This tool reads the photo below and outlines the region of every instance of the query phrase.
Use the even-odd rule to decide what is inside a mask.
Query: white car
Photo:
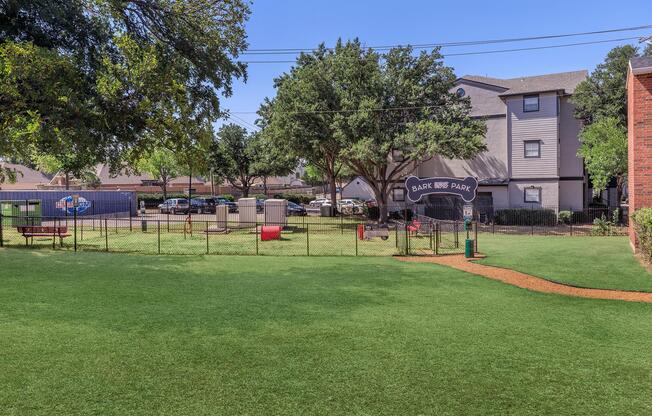
[[[362,214],[364,211],[364,206],[362,202],[357,200],[351,199],[345,199],[338,201],[337,205],[338,211],[339,211],[345,214]]]
[[[322,206],[323,205],[330,205],[330,199],[324,198],[319,198],[309,202],[309,206],[312,208],[318,208]]]

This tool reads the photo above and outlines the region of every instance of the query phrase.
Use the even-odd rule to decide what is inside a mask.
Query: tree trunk
[[[163,197],[164,202],[166,199],[167,201],[167,185],[166,181],[163,181],[162,186],[161,185],[164,199]]]
[[[263,186],[264,193],[267,198],[268,187],[267,189],[267,176],[263,176],[262,178]]]
[[[243,198],[248,198],[249,196],[250,186],[245,184],[242,185],[242,190]]]
[[[383,187],[382,189],[378,190],[374,190],[374,192],[379,210],[379,218],[378,220],[379,224],[386,224],[388,221],[388,194],[383,190],[387,187]]]
[[[70,189],[69,182],[70,184],[70,174],[69,172],[65,172],[65,189],[68,190]]]
[[[331,203],[334,210],[336,210],[337,206],[337,198],[336,179],[334,174],[329,174],[328,180],[329,182]]]

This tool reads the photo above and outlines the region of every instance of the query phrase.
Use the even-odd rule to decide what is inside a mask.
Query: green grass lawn
[[[652,274],[647,271],[633,255],[627,237],[576,237],[512,236],[481,234],[479,240],[479,250],[488,255],[481,263],[509,268],[551,280],[583,287],[643,291],[652,292]]]
[[[315,257],[148,256],[102,253],[0,249],[0,414],[11,415],[101,414],[108,415],[322,414],[327,415],[429,414],[436,415],[581,415],[612,414],[646,415],[652,413],[652,305],[572,298],[534,293],[444,267],[403,263],[391,258]]]

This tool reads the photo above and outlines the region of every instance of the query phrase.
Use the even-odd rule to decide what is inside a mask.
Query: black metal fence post
[[[440,236],[440,232],[439,223],[436,223],[435,226],[435,254],[438,255],[439,255]]]
[[[75,206],[73,217],[74,238],[74,250],[76,253],[77,249],[77,209]]]
[[[306,227],[306,250],[307,256],[310,256],[309,239],[309,225],[307,222]]]
[[[206,222],[205,232],[206,234],[206,253],[208,256],[209,252],[209,224],[207,220]]]
[[[258,227],[258,223],[256,220],[255,225],[255,254],[258,255],[259,255],[259,238]]]
[[[406,244],[405,248],[406,246],[405,254],[406,256],[410,254],[410,242],[408,226],[408,222],[406,221],[404,225],[405,227]],[[406,212],[407,214],[407,209]]]
[[[108,245],[108,220],[105,216],[104,220],[105,236],[105,249],[108,253],[109,250]]]
[[[358,256],[358,241],[359,237],[358,234],[358,230],[359,224],[354,227],[355,246],[355,256]]]
[[[160,254],[161,252],[161,241],[160,224],[160,220],[157,220],[157,253]]]
[[[472,224],[474,233],[474,252],[477,253],[478,251],[478,226],[477,222],[473,222]]]
[[[3,228],[3,216],[1,212],[0,213],[0,247],[3,247],[4,245]]]

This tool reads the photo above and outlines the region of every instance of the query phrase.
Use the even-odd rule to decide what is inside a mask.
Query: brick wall
[[[628,79],[628,177],[629,209],[630,214],[641,207],[652,207],[652,74],[634,75],[630,73]],[[630,218],[630,242],[636,248],[636,240]]]

